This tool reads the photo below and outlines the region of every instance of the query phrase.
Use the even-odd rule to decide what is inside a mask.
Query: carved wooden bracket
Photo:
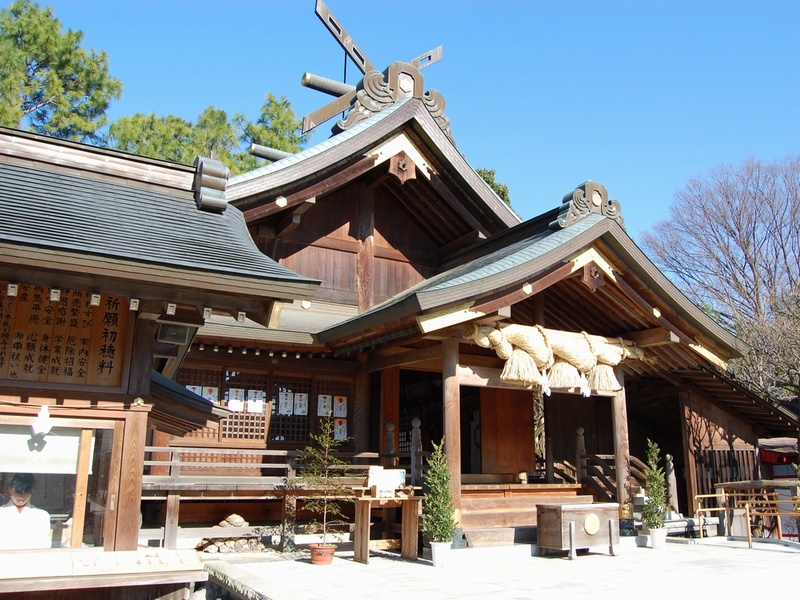
[[[388,172],[393,175],[403,184],[408,180],[412,179],[416,179],[416,165],[407,155],[404,151],[400,151],[395,155],[390,158]]]
[[[590,288],[592,292],[594,292],[605,284],[603,271],[593,260],[584,265],[582,277],[581,281]]]

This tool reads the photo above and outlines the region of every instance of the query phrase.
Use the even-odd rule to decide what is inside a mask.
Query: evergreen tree
[[[122,84],[109,74],[107,54],[81,48],[83,33],[71,30],[62,33],[61,23],[54,17],[52,8],[42,8],[29,0],[17,0],[4,9],[0,9],[0,125],[29,130],[59,138],[102,144],[103,136],[98,131],[107,124],[106,111],[111,101],[121,96]]]
[[[439,444],[433,443],[433,452],[428,460],[428,464],[425,474],[425,482],[426,490],[424,496],[422,512],[422,530],[435,542],[451,542],[457,530],[457,524],[454,517],[455,510],[453,493],[451,487],[451,479],[444,450],[444,437]]]

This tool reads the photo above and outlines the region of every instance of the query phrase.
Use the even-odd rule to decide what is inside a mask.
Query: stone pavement
[[[648,597],[688,600],[699,597],[724,597],[731,594],[738,596],[794,589],[793,581],[800,566],[800,547],[762,541],[749,550],[746,542],[719,537],[689,543],[670,540],[663,550],[635,547],[634,538],[627,538],[616,556],[594,552],[581,554],[572,562],[561,552],[537,557],[531,545],[496,548],[472,548],[453,550],[450,563],[437,569],[428,560],[406,561],[389,552],[371,552],[369,564],[354,563],[351,550],[339,550],[331,566],[313,566],[306,555],[289,559],[274,555],[222,555],[205,557],[211,580],[237,592],[230,597],[258,600],[356,599],[373,600],[461,599],[467,598],[588,600]]]

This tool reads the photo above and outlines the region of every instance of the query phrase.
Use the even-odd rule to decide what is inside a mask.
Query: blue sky
[[[495,168],[498,181],[509,185],[513,207],[525,220],[558,205],[562,197],[588,178],[601,182],[621,204],[628,231],[635,238],[668,215],[674,193],[690,179],[724,163],[738,164],[750,156],[772,162],[798,153],[800,142],[798,55],[799,2],[770,0],[575,1],[571,0],[326,0],[328,7],[379,70],[396,60],[409,60],[443,44],[444,58],[423,71],[426,87],[443,93],[455,143],[473,167]],[[39,2],[52,7],[64,27],[84,31],[84,46],[109,53],[111,72],[124,83],[124,96],[110,107],[111,119],[140,112],[177,115],[193,120],[208,104],[255,118],[267,92],[290,99],[299,118],[328,102],[330,97],[302,87],[299,80],[305,71],[341,80],[344,53],[314,14],[314,0],[56,0]],[[312,139],[312,144],[329,137],[329,124],[322,125]],[[354,84],[359,71],[350,62],[347,81]]]

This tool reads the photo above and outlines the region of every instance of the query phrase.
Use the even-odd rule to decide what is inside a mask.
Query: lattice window
[[[220,390],[222,386],[222,373],[217,370],[191,369],[181,369],[176,377],[176,382],[186,387],[192,391],[218,404],[220,403]],[[187,433],[183,439],[202,440],[207,440],[213,442],[218,440],[219,433],[217,428],[206,427]]]
[[[335,435],[345,438],[352,434],[349,416],[352,412],[352,389],[350,380],[331,378],[318,378],[315,382],[315,396],[316,404],[314,413],[317,417],[315,425],[317,430],[319,418],[323,417],[328,407],[327,403],[330,402],[330,409],[326,412],[335,419]]]
[[[224,375],[223,390],[223,404],[232,412],[230,417],[221,421],[220,440],[266,441],[269,419],[266,411],[269,407],[267,400],[267,393],[269,389],[269,380],[267,374],[243,372],[226,371]]]
[[[272,418],[269,435],[269,442],[289,443],[298,442],[304,445],[309,439],[312,415],[316,415],[311,400],[313,379],[309,377],[299,377],[287,375],[275,374],[273,380],[271,397],[272,401]]]

